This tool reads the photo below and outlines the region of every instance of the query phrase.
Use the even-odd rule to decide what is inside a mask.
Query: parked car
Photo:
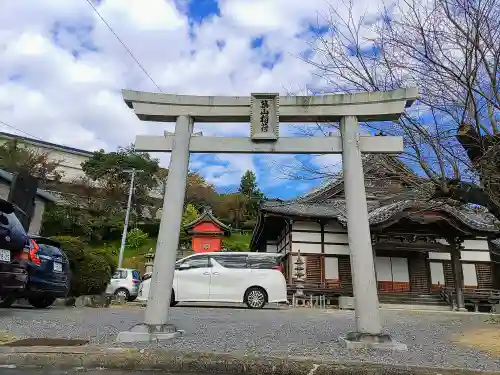
[[[106,290],[106,294],[113,294],[117,296],[123,296],[127,301],[132,301],[136,299],[138,295],[138,290],[140,282],[140,274],[137,270],[133,269],[126,269],[122,268],[116,270],[109,283]]]
[[[277,303],[287,302],[287,290],[286,281],[282,271],[281,260],[283,256],[279,254],[242,252],[211,252],[191,255],[176,262],[171,301],[172,307],[180,302],[227,302],[244,303],[250,308],[256,309],[262,308],[268,303]],[[151,278],[141,282],[138,299],[147,301],[149,293]]]
[[[0,199],[0,308],[3,302],[9,299],[11,295],[24,290],[28,279],[28,275],[26,269],[26,265],[20,259],[25,249],[28,245],[28,237],[15,212],[17,210],[19,213],[24,214],[17,206],[5,200]]]
[[[18,299],[25,298],[34,308],[46,308],[52,305],[57,298],[65,298],[69,292],[70,286],[70,272],[69,261],[67,257],[61,249],[60,243],[51,239],[43,237],[31,235],[29,239],[29,246],[18,257],[26,266],[28,274],[28,281],[25,289],[12,294],[3,301],[3,307],[11,306]]]

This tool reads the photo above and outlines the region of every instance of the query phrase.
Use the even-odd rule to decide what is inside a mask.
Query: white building
[[[86,176],[82,170],[81,164],[90,158],[93,154],[93,152],[83,150],[39,140],[8,133],[0,132],[0,144],[2,144],[9,140],[17,140],[19,144],[29,148],[41,154],[47,154],[50,161],[59,162],[58,172],[62,174],[61,180],[64,182],[72,182]]]

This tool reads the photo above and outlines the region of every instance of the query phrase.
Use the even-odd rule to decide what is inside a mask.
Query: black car
[[[22,256],[29,243],[28,235],[16,215],[16,209],[19,214],[24,214],[17,206],[3,199],[0,199],[0,306],[12,295],[24,291],[27,283],[28,276],[25,262],[22,261]]]
[[[2,302],[3,308],[12,305],[17,299],[24,298],[35,308],[46,308],[52,305],[57,298],[65,298],[69,292],[70,284],[70,275],[69,260],[61,249],[61,245],[58,242],[48,238],[31,235],[29,239],[29,245],[20,256],[27,268],[28,276],[28,282],[25,289],[12,294]]]

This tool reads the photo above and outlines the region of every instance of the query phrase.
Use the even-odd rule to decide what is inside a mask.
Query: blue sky
[[[137,134],[162,134],[164,130],[172,130],[173,124],[140,122],[123,102],[120,90],[124,88],[158,92],[157,85],[166,93],[201,95],[248,95],[253,92],[306,93],[321,85],[312,66],[302,61],[299,56],[313,57],[311,46],[315,32],[329,30],[324,20],[330,5],[342,13],[342,1],[304,0],[92,0],[94,6],[152,78],[154,84],[85,0],[3,0],[0,7],[0,119],[13,127],[0,126],[1,130],[88,150],[103,148],[110,151],[133,142]],[[288,175],[303,165],[310,169],[320,168],[335,171],[339,169],[339,156],[297,157],[285,155],[192,155],[190,168],[197,170],[222,193],[237,189],[241,175],[249,168],[256,173],[259,185],[267,195],[287,199],[308,190],[322,181],[288,180]],[[250,132],[247,124],[203,124],[195,127],[206,135],[219,136],[245,136]],[[380,1],[358,0],[354,12],[359,15],[378,12]],[[282,127],[281,135],[293,135],[301,125]],[[169,155],[159,155],[162,165],[168,166]]]

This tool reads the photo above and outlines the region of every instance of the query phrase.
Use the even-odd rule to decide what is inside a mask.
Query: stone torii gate
[[[145,316],[145,321],[118,335],[118,341],[125,342],[170,339],[181,333],[169,323],[169,308],[183,208],[190,153],[248,153],[301,154],[342,154],[346,202],[348,235],[351,257],[355,311],[357,331],[349,333],[340,339],[343,345],[350,348],[369,347],[403,348],[381,332],[378,298],[368,217],[361,153],[399,153],[403,151],[403,141],[401,137],[374,137],[360,134],[358,122],[397,120],[405,109],[417,99],[418,93],[416,87],[383,92],[308,96],[282,97],[274,93],[258,93],[245,97],[173,95],[123,90],[123,96],[126,103],[142,121],[176,122],[175,133],[167,133],[163,136],[136,136],[135,148],[139,151],[160,152],[172,152],[154,263],[154,269]],[[279,137],[279,122],[297,123],[310,122],[340,122],[341,136],[315,137]],[[195,121],[216,123],[239,122],[251,122],[251,137],[219,137],[193,136],[193,125]]]

